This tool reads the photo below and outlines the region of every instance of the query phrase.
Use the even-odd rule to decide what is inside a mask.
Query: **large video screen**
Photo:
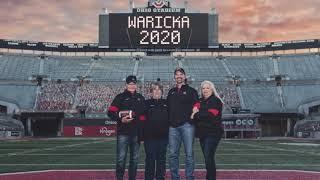
[[[186,13],[182,12],[156,13],[149,12],[151,13],[114,13],[109,15],[109,30],[110,48],[134,48],[175,49],[202,48],[208,48],[208,14],[202,13]]]

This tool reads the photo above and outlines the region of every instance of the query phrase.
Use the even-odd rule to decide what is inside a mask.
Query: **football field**
[[[80,138],[78,139],[55,138],[51,139],[34,139],[12,140],[4,140],[0,142],[0,172],[3,174],[21,172],[51,170],[77,170],[90,171],[113,172],[115,165],[116,153],[116,140],[113,138]],[[217,170],[243,172],[257,172],[271,170],[276,170],[281,173],[284,170],[291,170],[320,172],[320,141],[294,140],[222,140],[218,148],[216,156]],[[195,161],[197,172],[203,172],[205,167],[202,152],[198,140],[196,140],[194,148],[195,156]],[[144,164],[144,148],[142,143],[140,148],[139,169],[143,172]],[[180,158],[181,169],[184,169],[184,156],[183,149],[181,149]],[[320,174],[316,173],[317,178]]]

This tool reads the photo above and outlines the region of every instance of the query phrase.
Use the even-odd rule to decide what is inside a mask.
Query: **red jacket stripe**
[[[208,109],[208,112],[215,116],[218,116],[219,115],[219,111],[216,109]]]
[[[118,112],[119,110],[120,109],[116,106],[110,106],[108,110],[108,111],[113,112]]]
[[[200,109],[201,106],[199,102],[198,102],[194,104],[193,107],[193,108],[197,107],[195,108]]]
[[[140,115],[139,119],[141,120],[139,121],[145,121],[146,120],[146,116],[144,115]]]

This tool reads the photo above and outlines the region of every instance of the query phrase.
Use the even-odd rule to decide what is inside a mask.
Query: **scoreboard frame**
[[[159,49],[163,48],[168,49],[177,49],[200,48],[208,48],[208,14],[199,14],[169,13],[151,13],[135,14],[123,13],[121,14],[109,14],[110,21],[109,32],[110,48],[134,48]]]
[[[112,49],[119,49],[119,51],[126,49],[128,50],[165,52],[172,51],[176,51],[180,49],[204,49],[218,45],[218,14],[200,13],[186,13],[185,9],[181,8],[171,8],[167,6],[157,7],[150,6],[146,8],[136,8],[130,13],[121,13],[99,14],[99,46]]]

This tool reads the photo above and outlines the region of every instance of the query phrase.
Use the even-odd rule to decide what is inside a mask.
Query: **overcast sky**
[[[254,42],[277,41],[307,39],[320,39],[320,0],[189,0],[189,5],[193,11],[207,12],[215,5],[220,17],[220,42]],[[12,39],[42,41],[63,42],[97,42],[98,36],[98,15],[104,7],[113,12],[124,11],[128,10],[128,0],[0,0],[0,39]],[[135,7],[146,7],[147,0],[135,0]],[[171,0],[172,7],[183,7],[183,0]]]

